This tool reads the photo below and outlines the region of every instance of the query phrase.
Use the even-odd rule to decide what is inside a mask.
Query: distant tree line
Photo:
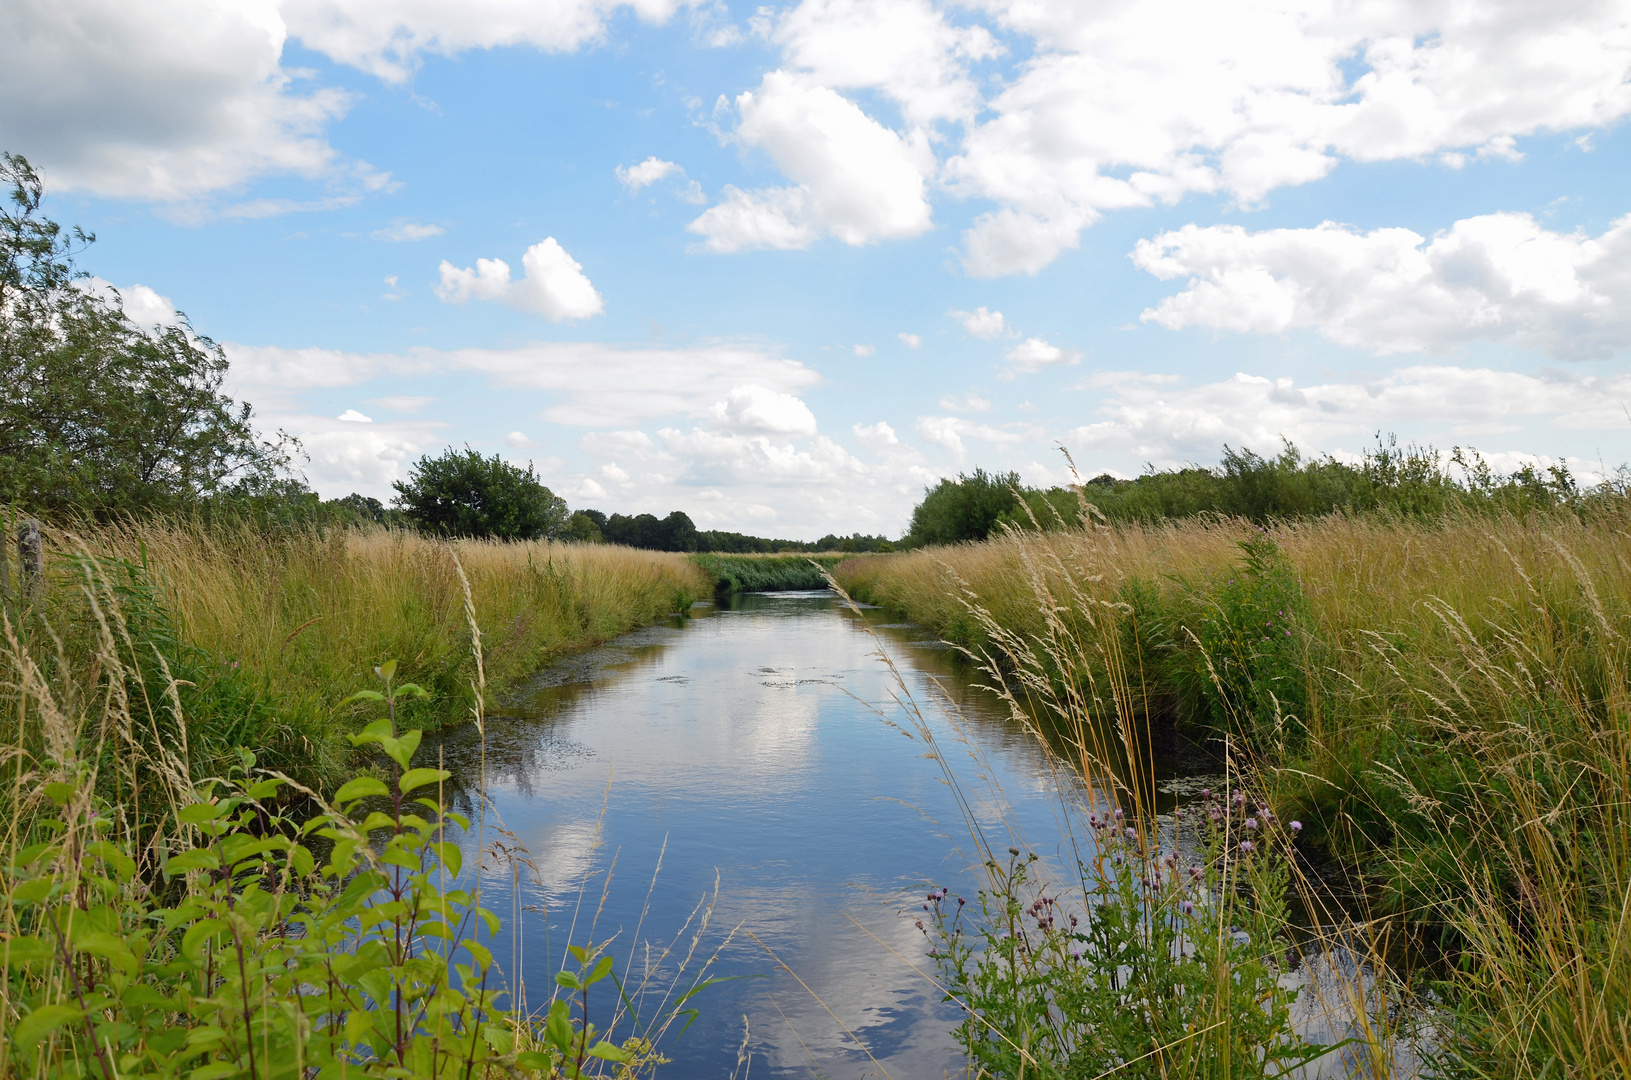
[[[1005,526],[1048,529],[1081,525],[1084,514],[1112,522],[1153,522],[1210,513],[1244,518],[1259,523],[1343,512],[1430,518],[1456,509],[1518,513],[1567,507],[1586,508],[1598,501],[1627,495],[1625,471],[1596,488],[1584,490],[1564,464],[1543,468],[1527,465],[1509,474],[1496,473],[1476,451],[1458,447],[1446,458],[1431,447],[1399,446],[1394,438],[1379,440],[1356,464],[1328,456],[1308,457],[1288,441],[1273,457],[1225,446],[1219,466],[1150,471],[1134,479],[1119,479],[1105,472],[1075,487],[1040,488],[1023,485],[1016,473],[994,474],[979,468],[929,488],[914,511],[903,547],[981,540]]]

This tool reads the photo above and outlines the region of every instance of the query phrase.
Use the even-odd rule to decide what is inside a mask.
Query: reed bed
[[[858,598],[886,605],[960,643],[987,664],[994,682],[1067,736],[1090,780],[1115,776],[1130,800],[1145,786],[1126,766],[1145,760],[1141,732],[1176,719],[1210,734],[1282,821],[1299,820],[1298,859],[1336,860],[1351,884],[1345,897],[1299,873],[1291,881],[1322,931],[1356,940],[1382,987],[1409,981],[1377,943],[1398,935],[1442,951],[1443,962],[1415,978],[1434,983],[1432,1068],[1444,1076],[1593,1077],[1631,1073],[1631,581],[1626,507],[1612,505],[1593,516],[1449,517],[1432,523],[1335,517],[1262,529],[1220,518],[1158,525],[1014,533],[983,543],[848,561],[836,576]],[[1382,1075],[1391,1067],[1382,1040],[1367,1034],[1366,1071]]]

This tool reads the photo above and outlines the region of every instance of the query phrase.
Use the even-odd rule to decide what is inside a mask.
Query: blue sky
[[[262,425],[300,435],[318,491],[388,496],[419,455],[462,443],[534,466],[575,508],[690,513],[701,526],[810,538],[832,530],[898,533],[926,483],[980,464],[1048,484],[1065,480],[1061,444],[1088,474],[1216,461],[1224,444],[1355,455],[1381,431],[1440,447],[1475,446],[1499,467],[1563,460],[1587,481],[1631,458],[1631,169],[1631,5],[1445,4],[981,3],[815,0],[775,7],[661,0],[469,0],[7,1],[0,3],[0,144],[42,167],[53,215],[99,234],[82,266],[123,293],[131,315],[158,322],[178,308],[229,350],[234,392],[255,404]]]

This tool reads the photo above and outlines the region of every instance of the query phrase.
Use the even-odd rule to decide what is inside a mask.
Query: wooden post
[[[19,568],[19,599],[28,597],[38,584],[44,573],[44,549],[41,523],[34,519],[23,519],[19,526],[17,536],[17,548]]]

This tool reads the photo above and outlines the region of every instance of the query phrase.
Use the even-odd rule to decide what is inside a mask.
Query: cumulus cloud
[[[272,0],[178,0],[155,7],[110,0],[18,0],[0,6],[0,126],[9,149],[25,153],[56,189],[81,189],[107,196],[185,203],[269,173],[328,179],[364,190],[384,185],[386,177],[337,153],[326,140],[326,126],[346,113],[353,98],[333,87],[299,92],[280,62],[288,31]]]
[[[524,277],[520,281],[512,280],[510,266],[501,259],[478,259],[475,269],[457,267],[445,260],[440,263],[440,282],[435,293],[445,302],[462,304],[473,298],[498,301],[516,309],[541,315],[553,322],[583,319],[602,314],[604,301],[577,263],[552,236],[526,250],[523,256]]]
[[[770,38],[782,46],[784,62],[816,84],[843,89],[880,90],[896,102],[910,122],[923,127],[939,120],[969,120],[978,109],[981,95],[966,71],[968,63],[996,56],[1005,51],[985,26],[955,26],[927,0],[806,0],[776,19]]]
[[[857,105],[827,87],[809,85],[793,74],[778,70],[766,74],[758,91],[742,93],[735,101],[739,122],[732,136],[740,145],[764,150],[795,185],[746,191],[727,185],[723,201],[691,222],[687,229],[705,238],[706,249],[723,253],[752,248],[804,248],[826,234],[853,246],[921,234],[932,225],[925,180],[933,168],[933,155],[921,129],[902,136],[868,116]]]
[[[875,354],[876,350],[875,346],[868,344],[857,344],[853,346],[853,351],[856,356],[864,358],[869,357]]]
[[[752,435],[695,428],[688,432],[673,428],[660,429],[656,437],[665,450],[685,463],[680,482],[702,486],[750,483],[756,485],[837,484],[849,477],[862,477],[869,471],[866,466],[830,438],[817,435],[803,450],[790,441],[764,435]]]
[[[1499,213],[1463,219],[1429,240],[1402,227],[1362,232],[1329,221],[1315,228],[1249,232],[1238,226],[1186,227],[1139,242],[1132,256],[1136,265],[1164,280],[1188,278],[1183,290],[1144,312],[1142,318],[1176,330],[1190,325],[1258,334],[1310,328],[1328,339],[1381,353],[1440,352],[1477,339],[1514,343],[1566,358],[1608,356],[1631,346],[1631,215],[1615,222],[1600,236],[1550,231],[1528,214]]]
[[[1072,365],[1079,362],[1080,354],[1054,345],[1041,338],[1031,336],[1013,347],[1005,354],[1005,359],[1012,369],[1019,372],[1032,373],[1052,365]]]
[[[505,437],[506,444],[514,448],[523,449],[530,447],[534,445],[533,441],[526,433],[519,431],[511,431]]]
[[[973,277],[1034,272],[1077,244],[1080,231],[1108,211],[1174,202],[1189,193],[1226,193],[1250,207],[1278,188],[1325,176],[1340,161],[1420,160],[1443,154],[1453,165],[1470,153],[1511,159],[1522,136],[1606,125],[1631,113],[1631,12],[1610,0],[1580,3],[1539,18],[1533,5],[1516,0],[1470,6],[1407,0],[1335,7],[1314,2],[1273,5],[1220,4],[1194,0],[1112,5],[1046,0],[1019,5],[982,4],[1003,30],[1031,38],[1036,53],[994,97],[943,170],[951,191],[997,203],[965,235],[965,268]]]
[[[129,320],[144,329],[150,329],[178,324],[182,316],[171,299],[142,284],[121,288],[102,278],[93,276],[77,282],[79,287],[108,301],[116,302]]]
[[[940,407],[951,412],[982,412],[987,411],[992,407],[992,402],[974,393],[969,393],[960,397],[949,395],[942,397],[939,402]]]
[[[405,354],[365,354],[314,348],[296,349],[226,343],[233,392],[256,402],[282,402],[301,392],[354,385],[376,378],[460,373],[481,375],[500,387],[547,392],[552,400],[541,416],[551,422],[594,427],[633,425],[645,420],[682,416],[703,419],[738,386],[751,385],[786,394],[817,384],[821,377],[812,369],[761,347],[726,342],[683,348],[633,347],[594,342],[539,342],[510,348],[443,350],[421,349]]]
[[[1582,377],[1559,372],[1524,373],[1454,365],[1412,365],[1362,381],[1294,385],[1292,381],[1240,373],[1217,382],[1193,386],[1174,376],[1132,372],[1103,372],[1090,377],[1082,387],[1099,395],[1098,420],[1061,435],[1084,469],[1098,470],[1093,458],[1108,456],[1133,466],[1148,461],[1162,468],[1215,459],[1222,444],[1273,449],[1283,436],[1310,450],[1358,452],[1368,445],[1377,430],[1414,430],[1441,445],[1471,442],[1485,449],[1504,452],[1512,433],[1529,430],[1522,440],[1532,444],[1542,437],[1557,439],[1570,432],[1621,430],[1626,422],[1620,403],[1631,400],[1631,373]]]
[[[922,341],[921,337],[916,334],[905,332],[897,333],[897,338],[907,347],[911,349],[917,349],[921,347]]]
[[[950,313],[964,328],[971,335],[979,339],[990,340],[999,337],[1004,333],[1007,327],[1004,317],[1000,311],[990,311],[983,305],[972,312],[955,310]]]
[[[407,4],[396,0],[282,0],[279,6],[292,34],[312,49],[390,82],[404,82],[413,74],[424,55],[452,56],[467,50],[526,45],[547,52],[568,52],[604,39],[607,18],[625,8],[647,22],[662,23],[687,4],[680,0],[553,0],[547,3],[516,3],[511,0],[418,0]]]
[[[816,419],[803,401],[790,394],[781,393],[751,384],[734,387],[726,397],[712,408],[710,415],[722,427],[736,432],[773,434],[787,436],[807,436],[816,434]]]
[[[899,438],[891,425],[884,421],[879,421],[871,425],[854,424],[852,429],[857,439],[864,445],[875,450],[881,450],[899,445]]]
[[[634,166],[616,166],[615,174],[620,182],[632,192],[657,182],[671,175],[684,175],[684,169],[675,163],[652,156]]]
[[[917,419],[916,428],[920,436],[926,441],[950,451],[961,459],[968,452],[963,440],[967,437],[995,446],[1006,446],[1039,441],[1043,436],[1042,429],[1034,425],[1012,424],[1001,427],[976,423],[957,416],[928,416]]]
[[[349,409],[337,417],[340,421],[356,423],[373,423],[372,418],[354,409]]]
[[[445,234],[445,229],[437,225],[416,222],[404,219],[397,219],[387,226],[374,231],[371,236],[375,239],[390,242],[416,242]]]

